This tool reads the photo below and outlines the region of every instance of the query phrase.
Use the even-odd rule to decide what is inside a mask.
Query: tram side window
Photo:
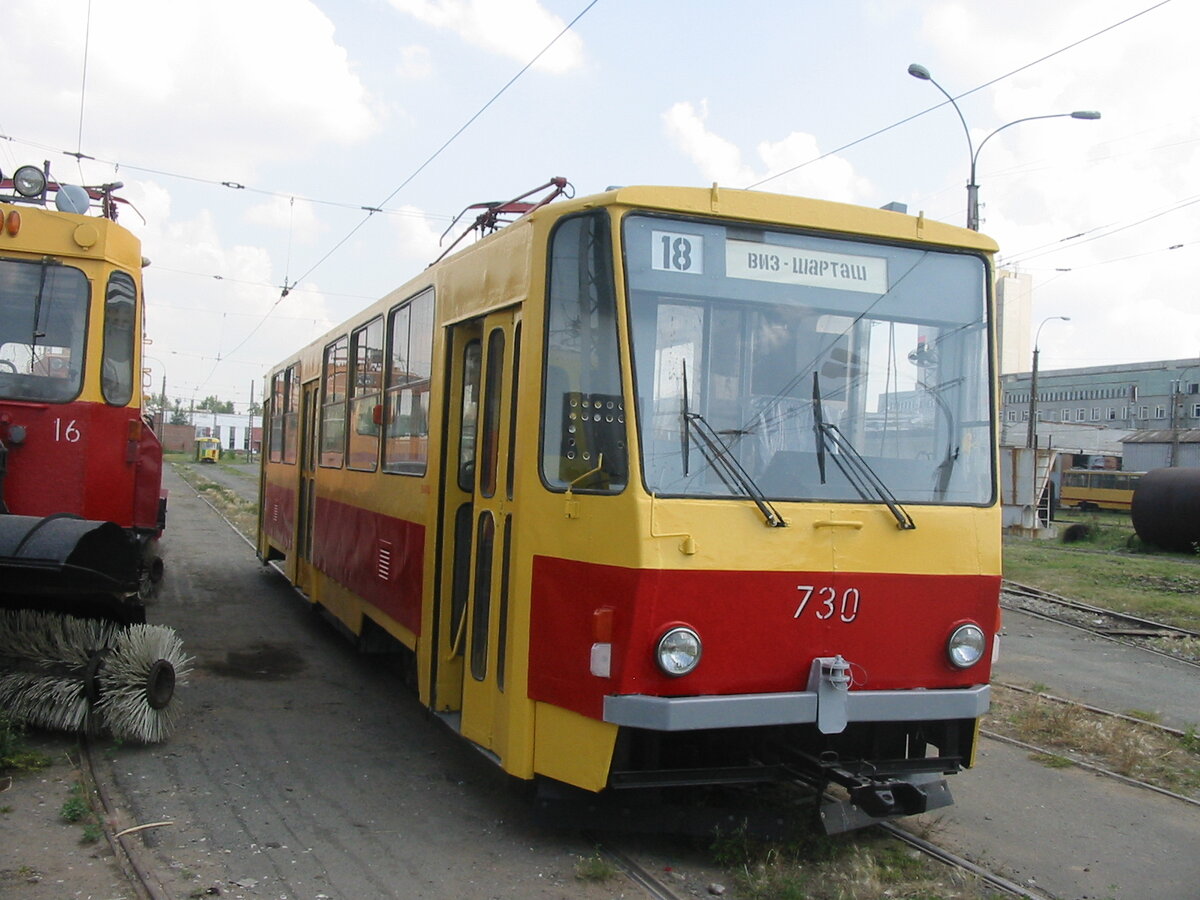
[[[132,278],[125,272],[114,272],[109,279],[106,293],[103,348],[102,387],[105,398],[110,405],[123,406],[130,402],[133,392],[133,378],[135,335],[136,286]]]
[[[381,401],[384,363],[383,337],[385,333],[381,316],[353,332],[351,338],[351,360],[353,367],[351,378],[350,428],[347,467],[363,471],[375,471],[378,464],[382,411]]]
[[[283,461],[287,464],[296,464],[298,455],[299,433],[300,383],[299,364],[293,364],[286,370],[285,389]]]
[[[428,454],[428,428],[434,323],[433,290],[427,290],[407,303],[391,311],[388,322],[390,355],[386,375],[384,460],[383,471],[422,476],[426,470]]]
[[[609,223],[606,214],[598,213],[571,218],[560,224],[552,237],[546,334],[546,354],[543,396],[542,477],[549,487],[561,489],[571,486],[576,490],[618,492],[624,488],[628,475],[624,401],[622,396]]]
[[[61,402],[72,400],[79,394],[82,384],[85,340],[89,300],[89,284],[82,271],[76,268],[12,260],[0,260],[0,397],[22,400]]]
[[[348,370],[348,338],[344,337],[325,347],[323,359],[323,373],[320,451],[320,466],[340,468],[344,460]]]
[[[284,407],[286,392],[286,372],[277,372],[272,377],[270,410],[271,414],[269,461],[273,463],[280,463],[283,459],[284,433],[285,424]]]

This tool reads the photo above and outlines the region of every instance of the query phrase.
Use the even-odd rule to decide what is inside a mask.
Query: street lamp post
[[[967,186],[968,197],[967,228],[979,231],[979,217],[978,186],[976,178],[976,171],[978,156],[986,142],[1000,132],[1014,125],[1034,120],[1067,117],[1086,120],[1094,120],[1102,118],[1098,111],[1074,111],[1069,113],[1053,114],[1027,117],[1012,121],[996,129],[984,137],[976,148],[973,143],[970,132],[964,117],[954,98],[935,80],[924,66],[914,63],[908,67],[908,73],[919,79],[929,81],[945,96],[957,113],[967,138],[970,161],[969,180]]]
[[[1040,324],[1035,335],[1032,362],[1029,408],[1029,418],[1027,436],[1027,448],[1036,448],[1036,435],[1038,392],[1038,376],[1040,331],[1046,323],[1053,320],[1070,321],[1070,317],[1062,316],[1051,316],[1043,320]]]

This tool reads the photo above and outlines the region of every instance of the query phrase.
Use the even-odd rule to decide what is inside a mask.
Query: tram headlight
[[[668,676],[675,677],[685,675],[694,670],[700,660],[702,652],[702,643],[697,633],[689,627],[674,627],[665,632],[659,640],[656,649],[656,661],[661,671]]]
[[[974,665],[982,659],[986,648],[986,638],[983,631],[977,624],[967,623],[957,627],[952,633],[947,643],[947,653],[950,661],[955,667],[965,669]]]
[[[13,175],[13,186],[17,193],[26,198],[32,198],[40,196],[46,191],[46,178],[44,173],[35,166],[26,165],[18,168]]]

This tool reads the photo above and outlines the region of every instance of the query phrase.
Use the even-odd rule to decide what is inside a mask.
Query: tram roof
[[[875,236],[900,240],[928,242],[994,253],[999,247],[990,237],[968,229],[900,212],[790,195],[730,188],[715,184],[710,188],[651,186],[622,186],[597,194],[554,203],[542,208],[562,212],[601,206],[624,206],[687,214],[724,217],[750,221],[803,224],[819,222],[822,230]]]

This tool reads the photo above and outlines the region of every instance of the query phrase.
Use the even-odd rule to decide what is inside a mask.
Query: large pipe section
[[[1163,468],[1150,471],[1141,477],[1132,498],[1131,515],[1134,528],[1141,539],[1164,549],[1195,553],[1200,546],[1200,468]]]

